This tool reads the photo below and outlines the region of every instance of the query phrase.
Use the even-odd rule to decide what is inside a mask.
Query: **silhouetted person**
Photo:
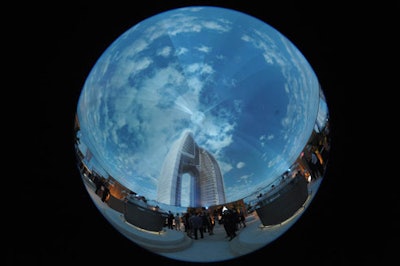
[[[181,229],[181,218],[179,214],[180,213],[176,213],[175,218],[174,216],[175,222],[175,229],[180,231]]]
[[[102,188],[102,182],[96,177],[95,176],[93,183],[94,181],[95,187],[96,185],[95,194],[98,195],[99,195],[99,192]]]
[[[245,216],[243,212],[240,212],[239,215],[239,226],[240,228],[244,227],[242,228],[246,227],[246,223],[245,219],[246,220]]]
[[[201,219],[202,217],[203,223],[203,231],[204,233],[209,232],[210,232],[210,223],[208,215],[209,214],[205,211],[203,211],[200,215]]]
[[[213,231],[214,227],[214,220],[211,214],[207,212],[206,212],[203,214],[205,219],[204,220],[203,224],[205,224],[206,231],[204,232],[208,232],[210,236],[211,235],[215,234],[214,233]]]
[[[223,225],[228,237],[230,238],[229,241],[231,241],[235,236],[236,238],[237,217],[236,216],[231,209],[226,209],[228,210],[223,211],[222,217],[223,221]]]
[[[107,184],[103,184],[103,191],[101,199],[103,203],[104,202],[105,202],[110,192]]]
[[[168,213],[167,224],[169,229],[173,229],[173,225],[174,217],[173,213],[170,211]]]
[[[192,228],[190,222],[190,218],[192,214],[189,212],[187,212],[183,214],[182,221],[184,224],[184,228],[187,235],[188,236],[191,238],[192,238]]]
[[[198,232],[200,232],[201,239],[202,238],[204,238],[203,227],[203,219],[200,214],[201,213],[194,213],[189,219],[190,224],[191,224],[194,235],[194,237],[197,241],[198,237]]]
[[[320,164],[319,160],[315,152],[312,152],[311,155],[310,163],[310,167],[312,172],[312,179],[316,179],[321,176],[320,168],[319,164]]]

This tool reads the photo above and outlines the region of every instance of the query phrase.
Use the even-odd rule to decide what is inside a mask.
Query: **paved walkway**
[[[282,224],[271,226],[263,226],[255,211],[246,218],[246,227],[239,229],[235,238],[229,241],[224,230],[223,225],[216,224],[214,231],[214,235],[204,234],[204,238],[196,240],[189,238],[184,231],[173,230],[165,228],[160,232],[150,232],[136,227],[126,222],[122,213],[118,212],[111,208],[105,203],[89,189],[89,193],[98,208],[109,222],[120,232],[135,243],[153,252],[172,259],[184,261],[197,262],[214,262],[227,260],[248,254],[266,246],[287,231],[297,220],[306,209],[313,198],[319,186],[321,179],[309,184],[310,196],[300,210],[289,219]]]

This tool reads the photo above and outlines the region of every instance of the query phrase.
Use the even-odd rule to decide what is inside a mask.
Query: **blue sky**
[[[288,39],[264,22],[237,11],[213,7],[196,7],[171,10],[147,19],[134,26],[115,40],[99,59],[88,76],[80,96],[77,111],[81,126],[80,137],[83,151],[89,148],[97,162],[92,161],[93,167],[102,168],[124,185],[149,199],[156,198],[157,182],[165,156],[173,142],[186,130],[192,131],[197,144],[214,155],[222,170],[227,201],[233,201],[245,197],[269,183],[281,174],[294,162],[306,143],[313,129],[316,119],[322,123],[328,111],[325,101],[320,102],[320,89],[318,80],[310,65],[301,53]]]

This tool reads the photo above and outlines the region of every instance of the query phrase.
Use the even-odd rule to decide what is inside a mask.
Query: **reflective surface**
[[[263,247],[284,233],[301,215],[315,195],[324,176],[330,148],[328,107],[321,87],[314,71],[302,54],[286,37],[264,22],[238,11],[215,7],[187,7],[160,13],[137,24],[116,39],[98,60],[87,78],[79,99],[76,115],[76,150],[78,166],[85,186],[99,210],[117,230],[137,244],[155,253],[177,260],[202,262],[221,261],[248,254]],[[200,252],[206,243],[208,251],[214,245],[215,254],[204,256],[192,255]],[[195,217],[202,223],[203,239],[200,230],[194,231]],[[169,213],[179,217],[168,224]]]

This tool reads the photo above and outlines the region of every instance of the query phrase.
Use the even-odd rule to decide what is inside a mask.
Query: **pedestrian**
[[[242,228],[246,227],[246,221],[245,221],[246,219],[244,214],[243,211],[240,211],[239,216],[239,224],[240,228],[244,227]]]
[[[198,240],[198,232],[200,232],[200,237],[203,238],[204,238],[203,225],[203,219],[200,212],[196,212],[198,213],[194,213],[189,219],[194,235],[194,239]]]
[[[235,237],[237,236],[236,232],[237,224],[237,220],[236,216],[231,209],[227,209],[223,211],[223,225],[228,237],[229,237],[229,241],[230,241]]]
[[[168,229],[173,229],[173,225],[174,217],[173,213],[170,211],[168,211],[167,223]]]
[[[104,183],[102,186],[102,195],[101,199],[103,203],[104,202],[106,201],[108,196],[109,196],[110,191],[108,187],[107,183]]]
[[[176,213],[175,218],[174,216],[175,222],[175,229],[179,231],[181,231],[181,218],[179,214],[180,213]]]

